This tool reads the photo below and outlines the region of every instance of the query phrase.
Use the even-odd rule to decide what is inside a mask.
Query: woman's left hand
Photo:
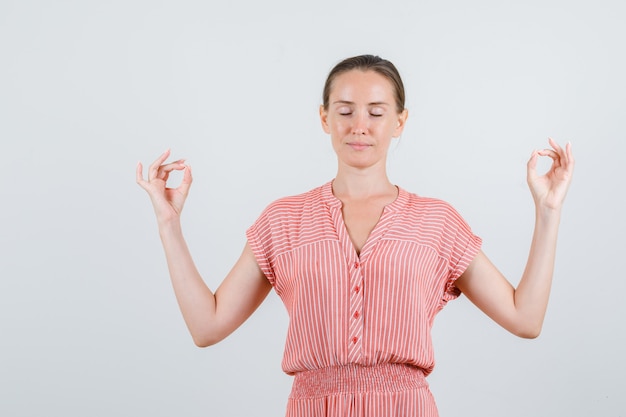
[[[527,166],[527,181],[537,208],[557,209],[561,208],[571,181],[573,175],[574,165],[574,160],[570,142],[566,145],[565,149],[561,148],[552,138],[548,138],[552,149],[537,150],[533,152]],[[546,156],[552,158],[552,164],[549,170],[543,175],[539,176],[536,169],[537,165],[537,161],[540,156]]]

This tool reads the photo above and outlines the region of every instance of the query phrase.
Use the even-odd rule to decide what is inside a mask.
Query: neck
[[[386,194],[391,194],[395,195],[397,191],[396,187],[390,182],[384,169],[378,169],[374,166],[367,169],[343,168],[340,166],[338,170],[337,175],[333,182],[333,192],[336,197],[340,199],[365,199],[374,196],[378,196]]]

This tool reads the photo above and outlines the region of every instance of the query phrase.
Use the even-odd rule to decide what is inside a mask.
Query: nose
[[[367,113],[360,112],[353,117],[352,134],[355,135],[365,135],[368,130],[368,122]]]

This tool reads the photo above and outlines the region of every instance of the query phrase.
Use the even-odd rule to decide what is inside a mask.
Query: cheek
[[[337,120],[333,120],[329,126],[331,131],[340,132],[342,132],[349,128],[349,124],[347,120],[335,119]]]

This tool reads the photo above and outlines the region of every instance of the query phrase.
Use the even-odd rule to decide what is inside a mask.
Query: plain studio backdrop
[[[256,313],[228,339],[208,349],[195,348],[176,305],[148,196],[135,184],[135,165],[140,159],[146,166],[167,148],[193,165],[195,181],[183,215],[183,229],[200,272],[215,290],[244,247],[246,230],[268,203],[282,196],[301,193],[334,178],[336,158],[317,118],[323,82],[330,68],[344,57],[365,53],[379,54],[397,64],[406,84],[410,117],[405,133],[389,150],[390,179],[413,193],[449,200],[484,240],[484,251],[515,285],[524,267],[533,227],[534,209],[524,178],[531,150],[547,146],[547,136],[572,144],[578,165],[562,217],[553,291],[542,335],[537,340],[519,340],[494,324],[463,297],[451,303],[439,314],[433,331],[437,364],[429,380],[442,416],[626,416],[624,275],[626,110],[626,7],[622,1],[329,1],[303,3],[277,0],[232,2],[180,1],[0,1],[0,136],[2,145],[0,218],[0,416],[282,416],[292,380],[279,369],[288,320],[281,301],[273,291]]]

